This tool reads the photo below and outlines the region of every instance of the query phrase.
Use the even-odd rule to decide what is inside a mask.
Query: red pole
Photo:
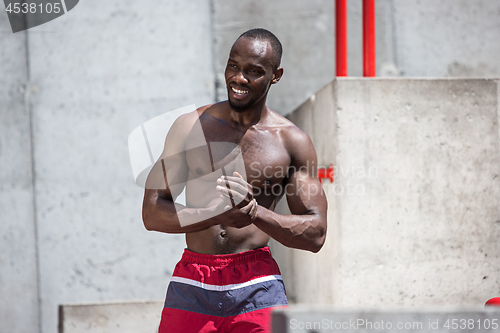
[[[336,76],[347,76],[348,71],[347,68],[347,0],[336,0],[336,4],[335,8],[336,14]]]
[[[376,77],[376,58],[375,35],[375,0],[363,0],[363,75],[366,77]]]

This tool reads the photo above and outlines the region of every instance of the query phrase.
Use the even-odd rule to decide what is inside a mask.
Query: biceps
[[[313,214],[318,212],[318,210],[326,199],[320,183],[318,179],[312,177],[306,173],[294,173],[285,186],[287,200],[291,213],[295,215]]]
[[[181,193],[187,179],[188,173],[184,153],[180,153],[165,158],[161,158],[155,163],[148,176],[146,184],[147,189],[163,190],[174,198]]]

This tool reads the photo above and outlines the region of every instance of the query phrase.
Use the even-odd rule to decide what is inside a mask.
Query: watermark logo
[[[346,195],[364,196],[366,191],[364,181],[368,178],[375,178],[379,175],[376,167],[354,166],[319,168],[315,161],[307,161],[301,165],[287,164],[274,159],[264,151],[259,151],[260,157],[252,153],[248,145],[245,149],[252,160],[244,161],[240,143],[220,141],[232,136],[223,134],[232,130],[225,122],[206,113],[198,114],[194,104],[155,117],[133,130],[128,139],[129,153],[135,184],[149,190],[167,190],[164,194],[172,198],[181,227],[192,224],[220,215],[233,208],[249,207],[250,203],[260,198],[297,198],[308,202],[324,195]],[[341,182],[322,185],[317,179],[322,170],[331,176],[337,175]]]
[[[246,181],[246,173],[242,153],[238,145],[227,142],[207,142],[198,116],[195,111],[196,105],[191,105],[158,116],[146,122],[132,131],[128,138],[129,154],[135,182],[138,186],[148,189],[164,190],[168,188],[176,204],[177,216],[181,226],[193,224],[221,214],[242,202],[245,196],[231,198],[231,207],[226,204],[217,190],[217,179],[237,173]],[[188,170],[186,159],[197,166],[194,170]],[[194,211],[184,209],[186,206],[198,210]]]
[[[74,8],[78,4],[79,0],[4,0],[5,10],[8,16],[12,31],[14,33],[29,29],[43,24],[53,20],[65,14]]]

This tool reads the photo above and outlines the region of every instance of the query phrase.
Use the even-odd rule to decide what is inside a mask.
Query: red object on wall
[[[321,184],[323,179],[330,179],[330,182],[333,183],[334,179],[334,173],[333,164],[329,164],[331,165],[327,168],[318,168],[317,174]]]
[[[495,297],[493,298],[492,298],[485,303],[485,306],[495,306],[500,307],[500,297]]]
[[[363,76],[368,77],[376,77],[376,54],[375,31],[375,0],[363,0]]]
[[[347,76],[348,72],[347,65],[347,56],[348,52],[347,47],[347,0],[336,0],[335,6],[336,22],[335,21],[336,29],[336,76]]]

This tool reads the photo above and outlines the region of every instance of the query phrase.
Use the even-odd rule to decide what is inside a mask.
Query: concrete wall
[[[500,1],[477,0],[471,1],[464,0],[444,1],[422,0],[376,0],[376,36],[377,76],[432,77],[500,77],[500,63],[496,60],[500,50],[498,39],[500,31],[500,22],[498,18],[500,11]],[[348,68],[349,76],[362,76],[362,1],[348,1]]]
[[[465,0],[451,1],[444,1],[420,0],[418,1],[392,1],[394,58],[396,66],[405,76],[446,77],[496,77],[500,76],[500,63],[496,60],[500,50],[498,39],[500,32],[500,1],[479,0],[469,1]]]
[[[172,270],[185,245],[183,235],[165,235],[147,232],[142,225],[141,210],[143,190],[135,186],[130,167],[127,144],[127,136],[135,127],[159,114],[193,103],[200,105],[214,101],[211,52],[210,8],[208,2],[196,3],[163,2],[153,6],[131,1],[82,1],[71,12],[49,23],[18,34],[6,33],[9,29],[5,16],[0,14],[3,33],[0,37],[2,54],[2,97],[1,164],[2,168],[1,215],[1,332],[55,332],[57,328],[57,308],[59,304],[92,301],[146,299],[163,299]],[[27,83],[29,91],[26,109],[22,85]],[[196,42],[188,42],[192,36],[197,36]],[[38,320],[38,301],[40,305],[40,324]],[[36,250],[39,272],[37,278]],[[34,167],[34,181],[30,175]]]
[[[33,221],[34,208],[33,203],[33,189],[31,143],[31,129],[29,109],[25,107],[25,99],[28,76],[26,64],[26,33],[15,34],[3,32],[10,29],[6,15],[0,15],[0,51],[0,77],[3,84],[0,92],[0,214],[0,332],[36,332],[38,328],[38,293],[35,225]]]
[[[279,255],[290,263],[294,279],[288,291],[296,302],[326,303],[349,307],[418,307],[436,305],[467,306],[482,306],[486,300],[500,293],[500,182],[499,81],[491,79],[337,79],[320,91],[288,117],[309,134],[318,150],[319,162],[324,165],[335,164],[335,184],[325,183],[324,188],[328,195],[329,209],[329,227],[326,245],[317,255],[275,247]],[[321,132],[319,122],[330,129]]]
[[[413,77],[500,77],[500,64],[497,60],[500,49],[500,44],[496,42],[500,32],[500,2],[484,0],[462,0],[450,1],[414,0],[401,1],[387,0],[376,0],[376,34],[377,76],[388,77],[398,76]],[[285,70],[283,79],[271,89],[268,106],[282,114],[287,114],[297,107],[307,98],[329,82],[335,76],[334,2],[329,0],[299,1],[277,0],[273,1],[255,0],[242,1],[214,0],[212,4],[212,14],[214,38],[214,70],[216,75],[217,99],[222,100],[226,98],[223,73],[230,47],[236,38],[245,30],[256,27],[267,28],[276,34],[283,44],[284,51],[282,65]],[[348,76],[363,76],[362,29],[362,1],[348,1]]]
[[[202,105],[213,101],[213,92],[210,50],[210,20],[208,3],[164,2],[151,7],[135,1],[83,1],[72,11],[52,24],[28,31],[29,45],[30,80],[36,91],[31,98],[35,141],[34,151],[36,182],[36,216],[40,272],[40,290],[43,332],[53,332],[57,324],[57,305],[62,303],[111,300],[160,299],[164,296],[169,277],[185,245],[183,235],[165,235],[147,232],[142,225],[141,208],[143,190],[133,184],[127,145],[128,134],[137,126],[155,116],[188,104]],[[197,43],[187,43],[191,36],[198,36]]]

